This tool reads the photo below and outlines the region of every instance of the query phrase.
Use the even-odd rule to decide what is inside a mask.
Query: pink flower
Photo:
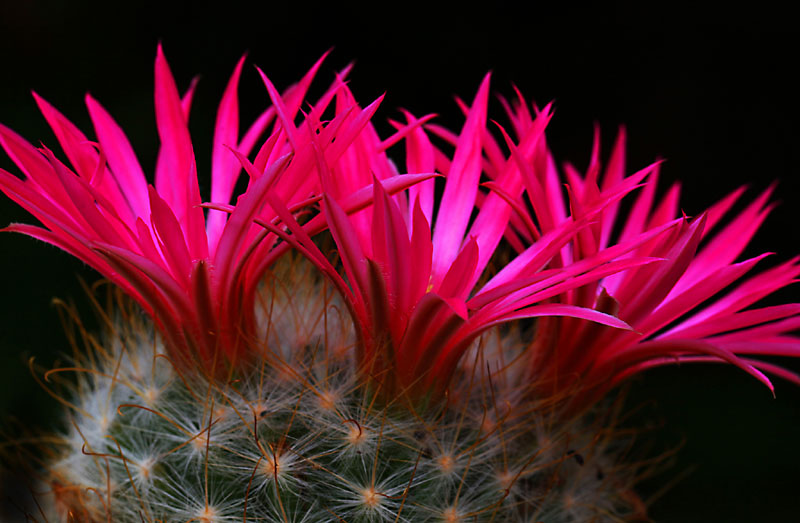
[[[171,344],[185,356],[194,348],[207,362],[214,356],[219,336],[233,336],[239,325],[225,324],[220,315],[235,306],[235,295],[247,291],[242,287],[232,288],[231,275],[238,270],[248,277],[256,265],[239,251],[246,229],[227,227],[222,212],[204,219],[197,179],[193,148],[186,125],[195,85],[181,98],[160,46],[155,62],[155,100],[157,125],[161,143],[155,177],[155,188],[147,183],[145,175],[125,134],[102,106],[88,94],[86,102],[99,143],[90,142],[83,133],[40,96],[33,94],[74,170],[59,161],[47,147],[36,149],[8,128],[0,125],[0,143],[25,176],[23,180],[0,170],[0,189],[40,220],[44,227],[13,223],[7,230],[24,233],[62,248],[89,264],[133,296],[154,318]],[[239,61],[220,105],[214,139],[212,178],[212,197],[228,201],[241,167],[225,146],[235,146],[247,154],[275,115],[274,108],[264,113],[239,142],[237,87],[243,62]],[[294,90],[293,105],[297,105],[317,67]],[[273,171],[285,169],[286,158],[274,164]],[[237,345],[225,344],[233,356]]]
[[[94,143],[40,96],[33,94],[72,167],[63,163],[46,147],[35,148],[8,128],[0,125],[0,144],[25,176],[21,179],[0,169],[0,189],[41,221],[42,227],[15,223],[5,229],[31,235],[75,255],[125,290],[151,315],[178,356],[193,362],[198,356],[206,368],[218,360],[234,361],[241,356],[241,348],[255,334],[255,290],[265,270],[285,249],[273,249],[277,237],[252,223],[254,219],[269,222],[276,216],[264,199],[277,197],[294,210],[303,208],[319,194],[315,149],[333,163],[356,141],[381,100],[362,111],[339,102],[334,120],[324,127],[319,121],[343,83],[340,77],[309,110],[307,117],[297,128],[294,123],[308,88],[321,63],[321,58],[296,85],[279,94],[267,77],[260,72],[273,104],[240,137],[237,90],[244,59],[238,62],[219,105],[212,148],[211,201],[216,203],[205,218],[201,203],[193,147],[187,125],[194,83],[181,99],[160,46],[155,60],[155,111],[161,146],[155,171],[155,187],[149,184],[124,132],[100,104],[87,94],[86,102],[98,141]],[[250,178],[235,207],[228,206],[244,163]],[[272,128],[252,163],[246,159],[270,124]],[[309,120],[315,122],[313,132],[306,132]],[[312,146],[309,137],[318,131]]]
[[[340,274],[286,210],[279,213],[292,234],[282,236],[310,259],[333,281],[348,303],[360,334],[358,358],[362,367],[389,396],[402,391],[417,395],[446,388],[463,354],[481,333],[503,322],[532,317],[567,316],[626,330],[627,325],[613,316],[590,308],[547,301],[554,297],[621,270],[653,263],[654,258],[633,256],[618,262],[617,258],[668,229],[669,225],[555,270],[544,270],[578,231],[588,226],[598,213],[636,187],[649,171],[644,171],[626,179],[576,221],[562,215],[549,232],[483,285],[478,285],[514,213],[513,199],[529,183],[539,183],[521,160],[542,147],[544,130],[551,117],[547,106],[514,145],[509,139],[513,157],[506,159],[486,129],[489,78],[487,74],[470,109],[460,135],[450,136],[456,148],[451,160],[433,146],[419,121],[406,112],[407,124],[393,123],[404,132],[408,173],[443,172],[446,176],[442,197],[434,220],[434,180],[425,180],[391,196],[386,190],[410,175],[398,176],[382,152],[385,146],[373,131],[364,132],[351,150],[352,158],[364,164],[333,165],[321,160],[319,170],[323,192],[323,215],[337,246],[344,274]],[[376,175],[371,191],[374,206],[348,216],[345,204],[350,193],[364,192],[368,171]],[[493,193],[478,191],[483,172],[491,173]],[[476,218],[470,219],[477,201],[481,205]],[[543,195],[544,205],[552,205],[547,196]],[[281,202],[270,201],[277,208]]]
[[[757,356],[800,356],[800,338],[792,334],[800,325],[800,303],[750,308],[764,298],[795,281],[800,272],[800,258],[796,257],[758,275],[744,278],[767,254],[736,262],[772,207],[767,203],[772,189],[768,189],[724,225],[723,219],[745,190],[741,187],[696,218],[678,217],[678,225],[629,251],[624,257],[656,257],[664,261],[627,269],[555,296],[554,302],[612,314],[631,325],[632,330],[620,330],[570,317],[540,319],[532,347],[529,370],[535,381],[545,387],[568,390],[575,385],[582,391],[573,404],[589,405],[628,376],[654,366],[686,362],[728,362],[744,370],[774,390],[764,371],[800,384],[799,376]],[[678,211],[679,186],[673,186],[658,204],[655,199],[658,174],[658,164],[627,215],[622,215],[616,202],[605,207],[594,224],[579,231],[572,243],[550,262],[553,268],[578,263],[610,248],[614,226],[622,226],[617,243],[623,245],[643,233],[675,222]],[[570,206],[576,219],[624,182],[625,132],[621,131],[600,183],[599,136],[597,132],[589,169],[583,178],[569,164],[565,167]],[[537,204],[537,188],[528,187],[527,195],[543,234],[548,234],[561,216],[559,207]],[[526,244],[536,244],[537,231],[519,220],[506,233],[520,252]],[[507,107],[517,133],[523,135],[536,125],[526,110],[522,97],[513,109]],[[530,168],[545,172],[548,179],[559,178],[543,139]],[[516,206],[523,208],[523,198],[516,194]]]

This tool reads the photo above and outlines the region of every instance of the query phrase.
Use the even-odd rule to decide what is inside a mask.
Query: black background
[[[397,116],[396,107],[406,107],[416,114],[439,112],[440,122],[456,129],[461,120],[451,95],[472,98],[484,72],[493,70],[493,89],[510,97],[512,82],[539,104],[555,99],[557,112],[547,135],[559,162],[569,160],[582,169],[588,161],[593,121],[600,123],[607,152],[618,124],[626,123],[629,133],[628,165],[634,170],[665,156],[664,180],[683,182],[683,210],[692,216],[743,183],[752,186],[751,197],[777,179],[777,206],[747,254],[776,252],[764,267],[800,252],[797,230],[800,214],[800,169],[798,165],[797,32],[791,15],[761,3],[746,10],[705,6],[607,4],[588,9],[494,2],[479,7],[400,4],[357,6],[259,2],[256,7],[235,2],[85,3],[79,5],[38,0],[0,5],[0,120],[33,141],[58,147],[28,92],[34,88],[88,133],[92,129],[82,101],[89,89],[125,128],[144,166],[153,165],[157,143],[152,105],[152,68],[156,43],[161,40],[181,90],[196,73],[202,75],[190,121],[200,172],[207,172],[215,108],[234,63],[245,50],[280,89],[298,78],[328,47],[336,48],[319,75],[318,87],[327,85],[334,71],[355,59],[350,85],[363,104],[388,91],[377,120]],[[658,521],[796,521],[797,475],[800,469],[800,390],[778,381],[776,400],[753,379],[732,368],[701,366],[658,369],[634,381],[629,394],[631,406],[644,405],[641,422],[663,422],[663,430],[640,438],[658,448],[673,447],[686,440],[673,468],[641,487],[645,497],[690,468],[691,472],[654,503],[650,514]],[[94,282],[96,274],[60,251],[25,237],[5,234],[0,239],[0,420],[15,417],[27,425],[47,425],[60,412],[31,379],[24,363],[29,355],[48,366],[66,345],[51,298],[72,298],[83,311],[89,310],[76,276]],[[253,70],[247,67],[241,87],[242,112],[253,118],[268,100]],[[0,224],[32,220],[5,197],[0,197]],[[780,292],[781,301],[799,301],[797,288]],[[499,104],[493,104],[492,115],[502,120]],[[4,156],[0,166],[13,170]]]

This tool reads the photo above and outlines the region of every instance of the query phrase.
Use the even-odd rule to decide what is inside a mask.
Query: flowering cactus
[[[562,179],[544,140],[552,107],[530,110],[522,97],[506,107],[514,138],[501,126],[487,125],[489,75],[480,85],[459,134],[406,112],[393,135],[381,140],[371,121],[382,99],[360,108],[341,72],[321,97],[300,111],[322,59],[297,83],[281,93],[259,69],[271,106],[239,137],[237,88],[244,61],[238,62],[219,107],[214,135],[210,199],[201,198],[187,122],[193,89],[181,98],[160,46],[155,64],[155,108],[161,146],[152,187],[120,127],[93,97],[86,100],[97,139],[94,143],[42,98],[35,96],[70,165],[0,125],[0,144],[25,177],[0,170],[0,189],[35,216],[43,226],[12,224],[6,230],[27,234],[64,249],[98,270],[136,303],[120,298],[100,336],[77,326],[85,344],[70,366],[47,372],[44,381],[62,383],[61,401],[69,407],[67,429],[37,468],[39,511],[31,519],[83,521],[576,521],[643,518],[646,510],[632,488],[646,470],[624,456],[629,432],[617,430],[620,403],[606,398],[608,391],[635,372],[674,361],[730,362],[772,388],[765,372],[800,383],[795,374],[751,355],[799,356],[800,304],[746,309],[800,275],[797,258],[739,283],[764,256],[734,263],[769,211],[766,191],[712,238],[708,234],[742,194],[741,189],[697,217],[676,217],[678,192],[675,188],[654,208],[658,163],[626,176],[622,133],[600,181],[599,137],[585,177],[568,165]],[[246,190],[232,203],[234,187],[242,171],[248,176]],[[628,217],[621,216],[620,202],[634,199]]]
[[[773,188],[764,191],[715,235],[711,234],[746,190],[741,187],[697,217],[678,217],[679,186],[672,187],[657,207],[654,203],[660,164],[649,167],[649,181],[634,201],[628,216],[620,216],[618,201],[606,206],[592,225],[577,232],[571,247],[549,261],[552,267],[569,267],[609,249],[613,227],[622,225],[616,247],[630,243],[647,231],[669,228],[646,242],[637,242],[621,259],[657,257],[665,263],[640,265],[603,276],[573,292],[566,290],[553,299],[557,303],[587,308],[614,315],[629,324],[632,329],[610,329],[598,323],[565,316],[541,319],[530,355],[530,371],[537,381],[563,387],[575,379],[581,382],[576,405],[592,403],[630,375],[655,366],[684,362],[728,362],[751,374],[773,391],[773,386],[763,371],[800,384],[796,375],[772,363],[751,358],[766,355],[797,357],[800,338],[791,334],[800,324],[798,303],[747,309],[768,295],[794,282],[800,272],[799,256],[746,280],[740,280],[770,253],[735,263],[772,208],[768,201]],[[566,165],[568,198],[574,219],[580,218],[610,191],[616,190],[624,176],[626,136],[622,129],[600,183],[599,135],[596,131],[593,152],[585,178],[570,165]],[[541,235],[553,231],[564,210],[541,200],[532,175],[526,191],[540,229],[536,229],[532,219],[518,220],[508,231],[512,248],[518,252],[541,241]],[[516,133],[521,137],[536,127],[521,95],[514,108],[505,104]],[[550,154],[544,141],[526,162],[556,178]],[[499,272],[512,280],[531,276],[525,270],[510,264]],[[520,193],[510,196],[519,210],[526,204]],[[515,145],[506,141],[514,154]]]

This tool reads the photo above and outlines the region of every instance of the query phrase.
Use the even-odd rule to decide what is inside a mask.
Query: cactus
[[[305,105],[307,91],[323,60],[283,93],[259,70],[271,104],[240,137],[237,91],[244,58],[237,65],[220,103],[213,141],[210,200],[203,200],[187,122],[193,91],[180,95],[160,45],[155,60],[156,120],[162,145],[151,186],[126,137],[107,111],[89,95],[86,102],[98,141],[92,141],[38,94],[35,98],[71,165],[0,124],[0,143],[24,177],[0,170],[0,189],[39,219],[42,227],[15,223],[3,230],[24,233],[68,251],[99,271],[127,297],[100,311],[105,333],[90,334],[71,312],[74,355],[69,365],[46,372],[41,384],[70,409],[61,436],[38,439],[47,446],[21,450],[39,481],[29,519],[48,521],[390,521],[593,521],[643,518],[646,510],[632,488],[658,459],[638,461],[627,455],[633,432],[620,423],[622,398],[613,391],[630,376],[655,366],[685,362],[728,362],[773,389],[768,373],[800,384],[800,376],[756,356],[800,356],[797,303],[758,308],[758,300],[792,283],[800,273],[798,257],[745,279],[763,256],[735,262],[769,211],[770,188],[726,222],[725,216],[744,191],[737,190],[698,217],[678,216],[677,188],[656,205],[658,162],[626,176],[624,130],[620,132],[607,165],[600,169],[598,134],[585,176],[569,165],[562,181],[544,137],[553,105],[530,109],[522,96],[505,105],[511,132],[488,126],[490,75],[482,80],[459,135],[405,111],[405,122],[389,120],[397,131],[382,141],[371,121],[383,97],[362,108],[340,74],[316,102]],[[240,174],[247,174],[247,189],[231,204]],[[405,169],[392,150],[397,143],[405,146]]]
[[[508,399],[521,396],[509,370],[494,369],[483,354],[494,337],[510,355],[522,346],[498,331],[485,336],[459,370],[458,387],[450,391],[446,404],[418,405],[401,396],[387,401],[360,381],[350,347],[354,341],[340,302],[308,264],[283,262],[262,286],[259,304],[262,364],[241,370],[226,381],[184,372],[169,359],[151,323],[123,301],[102,342],[76,325],[90,351],[67,370],[78,373],[77,387],[62,393],[72,406],[63,440],[53,448],[54,457],[43,478],[52,522],[70,513],[75,521],[288,521],[293,522],[356,521],[584,521],[629,516],[640,509],[631,490],[637,466],[621,466],[626,439],[613,429],[616,404],[594,410],[595,420],[560,421],[555,405],[513,405]]]

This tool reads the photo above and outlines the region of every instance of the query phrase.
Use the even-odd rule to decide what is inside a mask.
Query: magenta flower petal
[[[16,194],[28,193],[24,200],[47,202],[38,206],[43,209],[53,209],[57,214],[62,215],[69,222],[75,222],[71,217],[77,215],[77,209],[69,197],[56,173],[42,153],[14,132],[4,126],[0,125],[0,144],[12,160],[26,177],[23,183],[15,177],[4,170],[6,180],[4,184],[16,187]],[[25,206],[22,201],[16,200],[20,205]]]
[[[463,238],[475,201],[481,169],[481,136],[486,122],[490,76],[486,75],[481,84],[466,122],[458,139],[454,156],[450,167],[436,222],[438,226],[433,229],[433,243],[434,249],[432,275],[434,285],[438,285],[444,277],[447,270],[461,249]]]
[[[636,197],[628,214],[620,215],[619,198],[602,207],[597,224],[577,228],[551,262],[552,272],[528,273],[522,260],[538,260],[544,252],[542,242],[558,232],[546,210],[541,212],[543,185],[533,178],[537,159],[519,170],[526,176],[525,195],[504,194],[506,199],[515,198],[517,213],[526,209],[525,197],[534,211],[530,219],[510,220],[509,227],[516,237],[529,239],[518,246],[519,256],[505,267],[470,301],[473,308],[495,306],[502,315],[518,314],[512,307],[543,299],[604,312],[616,309],[618,318],[632,326],[631,330],[604,327],[600,322],[567,315],[539,320],[539,338],[531,351],[530,372],[544,386],[570,387],[581,382],[584,391],[573,401],[576,409],[596,401],[612,385],[641,370],[677,361],[727,362],[741,368],[772,389],[763,371],[798,382],[796,375],[774,364],[755,361],[740,354],[800,357],[798,338],[792,334],[800,325],[795,304],[747,309],[771,293],[794,282],[800,271],[796,258],[758,275],[744,279],[766,255],[736,262],[770,211],[770,187],[720,228],[724,217],[741,197],[743,188],[732,192],[697,219],[678,218],[679,186],[673,186],[657,204],[655,196],[659,164],[652,165],[649,179]],[[625,134],[621,131],[602,179],[598,155],[598,135],[585,177],[569,166],[565,170],[573,217],[585,215],[588,208],[627,183],[624,173]],[[558,283],[558,270],[578,281],[583,277],[573,268],[624,245],[629,246],[607,265],[630,263],[622,270],[603,273],[603,268],[591,268],[582,289]],[[516,133],[521,136],[531,127],[520,110],[511,108]],[[550,154],[539,150],[540,172],[555,173],[551,163],[540,160]],[[541,227],[541,237],[528,225],[534,221]],[[620,224],[620,233],[616,241],[611,232]],[[555,278],[555,285],[548,286],[548,278]]]
[[[35,102],[53,131],[65,154],[80,176],[86,179],[90,178],[97,165],[97,153],[90,145],[88,139],[70,122],[59,112],[35,92],[32,92]]]
[[[739,358],[731,351],[719,346],[699,340],[680,340],[670,341],[655,340],[641,343],[626,350],[618,351],[614,356],[612,365],[606,360],[600,360],[597,367],[602,369],[604,365],[611,365],[617,374],[628,367],[651,358],[671,353],[678,354],[688,353],[693,354],[710,355],[738,367],[762,382],[774,394],[774,388],[770,380],[761,372],[751,365]]]
[[[0,169],[0,189],[40,220],[43,228],[15,224],[6,229],[40,238],[79,257],[128,292],[155,319],[176,359],[188,364],[198,362],[207,369],[240,360],[256,331],[254,296],[263,272],[286,248],[273,249],[279,240],[288,238],[282,229],[261,227],[277,219],[276,197],[296,211],[320,199],[318,157],[309,137],[318,133],[323,162],[334,162],[359,140],[378,104],[361,111],[340,111],[330,125],[319,120],[343,85],[338,78],[295,128],[293,124],[322,59],[297,83],[281,93],[266,80],[271,106],[240,137],[237,90],[244,60],[238,61],[218,109],[212,156],[211,197],[214,201],[206,221],[198,184],[194,153],[187,123],[196,83],[181,97],[160,45],[155,58],[155,101],[156,123],[161,144],[155,169],[154,186],[150,186],[125,134],[105,109],[87,94],[86,102],[99,144],[95,144],[39,95],[33,95],[70,163],[63,164],[46,148],[36,149],[8,128],[0,126],[0,144],[24,175],[22,179]],[[233,188],[243,167],[251,180],[233,211],[229,206]],[[277,121],[252,162],[246,158],[277,115]],[[365,208],[372,198],[360,194],[346,206]],[[312,254],[310,239],[303,247]]]
[[[155,71],[155,101],[156,121],[161,144],[155,178],[155,187],[161,197],[165,200],[187,232],[189,219],[189,208],[200,203],[199,194],[190,194],[190,186],[189,178],[194,172],[194,155],[188,130],[187,123],[176,86],[160,45],[159,45],[156,58]]]
[[[295,136],[296,130],[293,123],[287,115],[288,111],[284,103],[282,98],[272,83],[263,72],[257,68],[258,71],[264,83],[270,98],[276,110],[279,119],[282,124],[283,130],[293,150],[296,151],[297,147]]]
[[[215,125],[212,150],[211,177],[212,181],[211,190],[211,201],[226,203],[230,201],[241,166],[237,159],[230,153],[230,148],[237,148],[239,137],[239,119],[238,86],[245,57],[243,56],[237,64],[225,90],[219,106]],[[226,214],[220,211],[209,210],[207,228],[210,244],[213,248],[217,243],[226,219]]]
[[[106,156],[110,170],[113,174],[122,194],[125,198],[134,216],[141,217],[149,217],[150,213],[146,179],[144,173],[126,136],[117,124],[102,106],[90,96],[86,95],[86,104],[101,148]]]
[[[406,164],[408,173],[434,173],[434,150],[429,138],[421,127],[415,127],[406,140]],[[418,200],[422,212],[428,224],[432,223],[432,217],[434,205],[434,180],[429,180],[415,185],[409,188],[409,201],[412,206]],[[413,118],[409,113],[405,113],[410,126],[411,124],[420,121]]]
[[[364,254],[355,231],[344,212],[337,202],[325,194],[323,198],[324,204],[323,210],[327,219],[329,229],[339,249],[344,269],[356,295],[360,294],[371,289],[367,273],[367,259]]]
[[[242,361],[257,329],[254,307],[259,279],[278,257],[293,248],[311,261],[339,291],[356,326],[356,359],[365,378],[389,398],[405,392],[413,399],[428,398],[447,389],[466,351],[489,329],[508,322],[537,319],[523,386],[531,392],[563,395],[577,385],[573,407],[590,405],[610,387],[637,372],[671,362],[728,362],[773,388],[765,373],[800,382],[799,377],[775,364],[756,360],[762,356],[800,357],[800,304],[761,306],[758,301],[798,279],[800,264],[796,258],[748,278],[767,255],[739,259],[771,210],[771,187],[725,221],[744,192],[740,187],[696,218],[680,214],[678,184],[657,199],[660,161],[626,176],[626,131],[621,128],[606,166],[602,166],[597,126],[586,173],[568,164],[561,174],[544,137],[553,105],[530,109],[519,91],[511,101],[500,98],[511,125],[487,124],[490,74],[484,77],[470,106],[457,99],[466,119],[458,134],[402,110],[404,122],[390,121],[396,132],[382,140],[372,123],[384,96],[361,108],[345,81],[348,66],[313,104],[305,98],[325,55],[297,83],[281,91],[258,69],[270,104],[248,128],[240,126],[238,93],[245,57],[236,63],[217,110],[212,147],[210,202],[202,202],[188,120],[196,82],[181,96],[160,45],[155,58],[155,110],[160,146],[152,187],[123,131],[101,105],[87,94],[86,103],[97,139],[96,144],[38,94],[34,98],[67,158],[64,164],[46,147],[35,148],[11,130],[0,125],[0,144],[24,176],[0,171],[0,189],[41,221],[42,227],[14,224],[4,230],[28,234],[74,254],[123,288],[153,316],[175,358],[216,373],[218,365]],[[337,254],[329,259],[312,237],[328,228]],[[503,239],[515,250],[508,262],[491,269]],[[405,151],[405,174],[389,156],[388,151],[401,143]],[[248,187],[233,204],[233,192],[243,170]]]
[[[380,141],[370,123],[364,121],[364,131],[345,155],[327,147],[318,170],[323,191],[323,214],[313,218],[303,227],[303,234],[312,234],[322,229],[317,222],[324,218],[336,244],[347,284],[343,292],[359,329],[359,360],[384,394],[408,393],[418,397],[446,387],[464,352],[483,331],[502,322],[531,317],[561,315],[590,320],[618,328],[629,328],[626,322],[582,304],[546,305],[542,303],[563,293],[575,291],[612,273],[664,261],[648,256],[614,260],[677,225],[679,221],[642,234],[621,246],[614,246],[566,267],[549,268],[582,230],[591,227],[606,208],[637,188],[650,171],[644,170],[624,179],[586,205],[582,216],[558,221],[561,212],[544,197],[538,205],[549,223],[559,223],[532,247],[514,259],[482,288],[475,287],[508,228],[512,215],[524,209],[515,202],[527,185],[545,186],[527,163],[542,153],[543,132],[551,117],[549,107],[538,114],[516,144],[503,132],[512,156],[506,160],[486,127],[489,76],[482,82],[459,137],[433,127],[456,147],[452,161],[432,145],[422,126],[411,129],[395,123],[406,144],[408,170],[446,166],[447,172],[441,204],[434,218],[427,175],[399,174],[383,152],[387,144],[398,143],[398,136]],[[330,273],[330,263],[302,239],[297,224],[289,224],[294,234],[289,239],[341,289],[342,280]],[[356,208],[355,199],[366,198],[370,187],[373,208]],[[350,93],[343,86],[337,108],[346,112]],[[493,192],[480,192],[481,174],[488,175]],[[320,155],[326,138],[321,134],[315,138]],[[355,125],[361,113],[353,113],[350,125]],[[348,137],[347,123],[342,123],[342,136]],[[476,205],[479,209],[476,219],[470,223]],[[410,126],[416,121],[406,113]]]
[[[478,247],[479,257],[475,274],[479,274],[487,265],[492,254],[496,249],[508,224],[513,209],[498,192],[490,192],[481,204],[479,213],[470,229],[470,235],[474,236]],[[522,171],[526,170],[522,158],[526,155],[530,155],[536,148],[540,140],[544,140],[544,132],[552,117],[549,104],[540,114],[521,138],[519,146],[513,143],[503,129],[499,127],[511,152],[512,159],[505,161],[502,169],[495,178],[493,183],[498,187],[502,187],[501,192],[510,196],[515,200],[521,195],[523,188],[523,178]],[[471,286],[475,284],[477,280],[470,281]]]
[[[149,189],[150,195],[151,218],[153,227],[158,243],[158,248],[163,254],[173,278],[185,288],[188,288],[191,268],[191,260],[184,235],[179,222],[168,205],[155,191],[151,185]]]

